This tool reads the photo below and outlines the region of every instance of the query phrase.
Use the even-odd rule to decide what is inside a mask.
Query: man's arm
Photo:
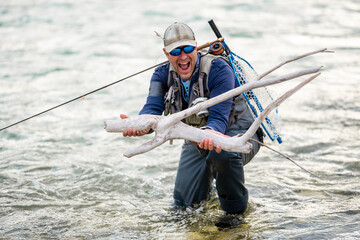
[[[230,66],[222,59],[216,59],[213,63],[209,75],[208,83],[210,92],[210,98],[212,98],[233,89],[235,86],[235,77],[233,72]],[[215,105],[209,108],[209,115],[206,127],[224,134],[228,126],[229,119],[232,103],[232,99],[230,99]]]
[[[164,104],[163,97],[166,91],[167,78],[168,70],[168,66],[164,65],[155,69],[155,71],[152,76],[150,83],[149,92],[146,103],[143,107],[139,114],[139,115],[146,114],[161,115],[164,110]],[[122,132],[124,137],[129,136],[129,137],[136,136],[142,136],[150,132],[150,129],[138,131],[131,128],[126,131]],[[120,119],[130,118],[124,114],[120,114]]]
[[[150,83],[149,91],[146,103],[143,107],[139,114],[140,115],[145,114],[162,115],[162,114],[164,110],[164,96],[167,91],[168,91],[167,86],[167,81],[169,69],[169,64],[167,64],[159,67],[155,69],[155,71],[152,76]]]
[[[234,88],[235,86],[235,77],[233,72],[229,65],[225,61],[221,59],[217,59],[211,64],[213,64],[210,71],[209,76],[208,82],[210,94],[210,98],[215,97]],[[209,108],[209,115],[207,125],[202,128],[207,131],[211,131],[217,134],[225,136],[224,134],[228,126],[229,119],[232,103],[232,99],[219,103]],[[201,148],[207,150],[214,150],[219,154],[222,150],[220,145],[214,146],[212,138],[205,138],[197,145]]]

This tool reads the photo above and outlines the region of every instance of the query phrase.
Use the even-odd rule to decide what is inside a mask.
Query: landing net
[[[255,81],[257,79],[258,75],[254,69],[251,64],[241,57],[232,52],[230,52],[228,56],[237,80],[240,87],[241,86],[249,82]],[[250,108],[252,113],[254,117],[258,117],[259,115],[264,109],[267,106],[273,101],[273,99],[269,91],[266,87],[252,89],[244,93],[243,93],[247,103]],[[266,120],[262,122],[261,127],[266,134],[272,141],[277,140],[279,144],[283,142],[277,130],[278,116],[278,109],[274,109],[265,119]]]

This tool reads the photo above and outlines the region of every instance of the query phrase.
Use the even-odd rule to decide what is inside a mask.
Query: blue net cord
[[[235,58],[236,57],[244,62],[254,71],[255,71],[253,67],[244,59],[240,57],[232,52],[231,51],[228,57],[231,64],[237,80],[240,86],[248,82],[246,77],[241,68],[239,64]],[[257,118],[259,114],[253,105],[250,100],[251,99],[254,101],[257,108],[261,113],[264,109],[261,104],[258,98],[252,90],[250,90],[246,93],[243,93],[244,96],[247,102],[253,113]],[[265,119],[266,124],[268,125],[269,129],[266,127],[264,123],[260,123],[263,129],[272,141],[276,140],[280,143],[282,143],[282,140],[277,131],[274,125],[268,116]],[[273,99],[267,89],[265,87],[265,89],[271,100],[273,100]],[[277,108],[276,110],[276,115],[277,113]]]

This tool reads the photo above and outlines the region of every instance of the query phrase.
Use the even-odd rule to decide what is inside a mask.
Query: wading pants
[[[186,207],[200,202],[207,199],[212,186],[213,179],[216,178],[216,188],[222,209],[228,213],[241,213],[246,210],[248,201],[248,192],[244,184],[244,171],[243,166],[249,162],[255,155],[258,151],[260,147],[258,143],[252,142],[253,146],[253,150],[248,154],[223,151],[219,154],[214,151],[204,151],[201,153],[193,144],[189,143],[183,145],[176,178],[175,182],[174,197],[174,204],[179,207]],[[225,135],[233,136],[241,132],[246,132],[241,130],[229,129]],[[256,133],[253,138],[258,140]]]

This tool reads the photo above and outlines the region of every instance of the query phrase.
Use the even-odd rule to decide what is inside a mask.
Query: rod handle
[[[217,39],[217,40],[210,42],[205,43],[197,47],[198,50],[200,50],[210,46],[211,44],[217,41],[223,42],[224,40],[224,38],[222,37],[220,38]]]

